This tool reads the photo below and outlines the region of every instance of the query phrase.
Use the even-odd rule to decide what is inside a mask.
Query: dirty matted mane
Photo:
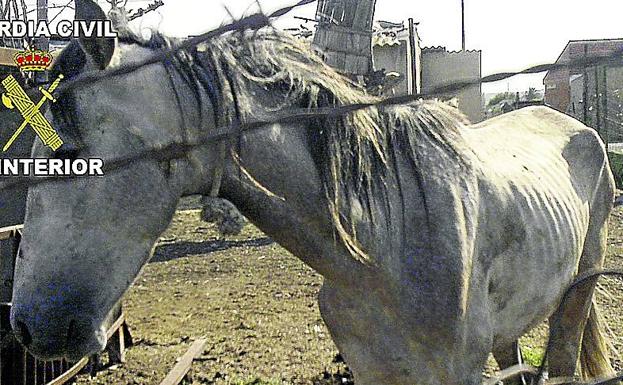
[[[457,109],[441,102],[420,100],[411,104],[382,109],[368,108],[337,118],[324,118],[315,120],[316,136],[312,141],[316,160],[319,164],[335,229],[353,257],[363,263],[374,263],[358,242],[351,217],[349,197],[358,197],[374,221],[371,208],[373,199],[385,199],[377,195],[384,192],[384,177],[391,162],[391,150],[394,145],[407,150],[417,168],[417,137],[423,134],[441,148],[455,155],[459,164],[463,162],[461,155],[462,140],[460,130],[468,121]],[[283,33],[271,31],[252,34],[233,34],[208,42],[204,51],[210,56],[221,85],[222,114],[231,122],[237,116],[243,121],[252,119],[259,99],[253,92],[258,86],[276,96],[263,107],[270,111],[287,107],[305,107],[310,108],[378,101],[379,99],[367,94],[359,87],[327,65],[303,42]]]

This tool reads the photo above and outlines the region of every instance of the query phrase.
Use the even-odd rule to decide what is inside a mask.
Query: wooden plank
[[[173,368],[165,378],[159,385],[178,385],[183,379],[186,375],[190,369],[194,359],[202,353],[204,349],[205,344],[207,343],[207,339],[197,339],[191,346],[188,351],[184,354]]]
[[[0,65],[5,66],[9,66],[16,67],[16,65],[13,59],[13,56],[17,53],[23,51],[15,48],[0,47]]]
[[[74,377],[86,366],[89,361],[88,357],[85,357],[60,376],[45,385],[61,385],[66,383]]]
[[[14,236],[15,232],[20,231],[23,229],[23,224],[18,224],[20,225],[16,225],[0,228],[0,240],[5,240],[13,236]]]
[[[108,330],[107,333],[107,340],[109,340],[118,329],[122,326],[125,321],[125,316],[123,312],[122,312],[121,316],[114,322]]]
[[[345,59],[345,64],[344,68],[347,73],[351,73],[358,74],[361,69],[359,66],[359,56],[347,55]]]
[[[117,334],[118,338],[118,360],[121,364],[126,362],[125,355],[125,349],[126,351],[125,342],[125,336],[124,327],[120,327],[118,330]]]
[[[125,321],[125,317],[122,312],[118,319],[110,328],[107,333],[107,338],[109,341],[107,348],[109,354],[109,358],[111,362],[120,363],[125,363],[125,333],[124,329]]]

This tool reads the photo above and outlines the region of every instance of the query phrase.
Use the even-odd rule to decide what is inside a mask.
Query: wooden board
[[[20,225],[16,225],[0,228],[0,240],[4,240],[9,239],[9,238],[14,236],[17,231],[21,231],[23,228],[23,224],[18,224]]]
[[[61,385],[66,383],[78,374],[89,362],[89,358],[85,357],[65,372],[60,376],[49,382],[45,385]]]
[[[190,369],[194,359],[202,353],[204,349],[207,339],[199,339],[194,342],[186,353],[181,357],[177,363],[165,378],[159,385],[178,385],[183,379],[186,375]]]
[[[326,0],[318,2],[316,17],[318,24],[314,35],[313,46],[317,51],[321,52],[326,63],[340,72],[351,75],[365,75],[372,71],[372,24],[376,0]]]
[[[13,56],[17,53],[23,51],[23,50],[16,49],[12,48],[0,47],[0,65],[3,66],[9,66],[16,67],[16,65],[13,59]]]
[[[107,332],[107,340],[111,339],[114,334],[119,330],[125,321],[125,314],[122,312],[120,316],[110,327]]]

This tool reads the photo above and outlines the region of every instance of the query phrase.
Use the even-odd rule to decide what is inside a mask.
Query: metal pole
[[[608,104],[608,88],[607,71],[609,67],[605,66],[602,68],[603,72],[603,89],[602,91],[604,100],[603,101],[603,114],[604,118],[603,119],[604,133],[603,137],[607,150],[609,143],[609,127]]]
[[[48,20],[48,0],[37,0],[37,22],[43,20],[47,22]],[[38,38],[36,42],[36,46],[37,48],[45,51],[49,50],[49,40],[46,38]]]
[[[585,64],[583,71],[583,123],[588,125],[589,96],[588,93],[588,72]],[[584,59],[586,59],[588,55],[588,48],[587,44],[584,44]]]
[[[418,93],[417,80],[417,73],[416,46],[417,42],[413,17],[408,19],[409,33],[409,51],[410,61],[408,64],[409,69],[406,69],[410,71],[410,81],[408,87],[408,93],[412,95]]]
[[[601,108],[602,98],[600,94],[601,90],[600,89],[600,84],[599,67],[596,66],[594,69],[595,87],[595,93],[596,97],[595,102],[595,109],[596,121],[594,127],[599,135],[603,138],[602,131],[602,123]]]
[[[466,46],[465,27],[465,9],[464,0],[461,0],[461,4],[462,24],[462,51],[464,51],[466,50]]]

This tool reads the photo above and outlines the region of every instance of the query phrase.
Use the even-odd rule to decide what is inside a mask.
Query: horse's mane
[[[374,220],[372,200],[386,194],[385,175],[393,160],[392,149],[407,150],[417,170],[417,138],[421,133],[442,149],[451,153],[462,163],[460,129],[468,121],[457,109],[439,101],[420,100],[411,104],[382,109],[376,108],[363,109],[344,116],[316,119],[311,141],[313,154],[321,172],[332,218],[336,231],[353,256],[364,263],[373,262],[357,240],[350,209],[350,198],[358,198]],[[363,89],[324,63],[307,44],[286,34],[271,31],[257,34],[235,34],[213,40],[206,44],[206,53],[210,55],[221,83],[229,86],[222,88],[221,98],[230,108],[228,116],[233,117],[236,113],[242,120],[251,119],[258,102],[257,87],[279,95],[281,100],[264,108],[277,109],[283,106],[308,107],[326,107],[349,104],[376,102],[378,98],[365,93]]]
[[[386,108],[368,108],[338,117],[319,118],[315,120],[310,138],[312,153],[321,173],[335,230],[354,258],[364,263],[373,262],[357,240],[350,209],[350,198],[359,198],[374,222],[373,207],[375,199],[383,199],[388,206],[385,179],[388,168],[394,166],[395,151],[403,151],[410,155],[415,171],[419,172],[417,146],[422,134],[437,147],[454,155],[460,165],[464,160],[459,149],[462,143],[460,129],[468,121],[457,109],[443,102],[420,100],[410,104]],[[271,30],[267,32],[229,34],[209,41],[190,52],[183,52],[177,55],[178,71],[185,72],[187,78],[209,78],[217,82],[219,105],[217,111],[221,124],[231,124],[238,119],[242,122],[259,117],[253,115],[263,110],[268,112],[289,107],[309,108],[375,102],[379,100],[324,63],[307,44],[288,35]],[[155,31],[149,40],[143,40],[133,35],[124,36],[124,42],[138,44],[144,47],[157,48],[171,45],[171,41]],[[271,97],[258,99],[257,92],[265,92]],[[195,86],[200,87],[202,82],[194,82]],[[201,85],[206,88],[206,81]]]

